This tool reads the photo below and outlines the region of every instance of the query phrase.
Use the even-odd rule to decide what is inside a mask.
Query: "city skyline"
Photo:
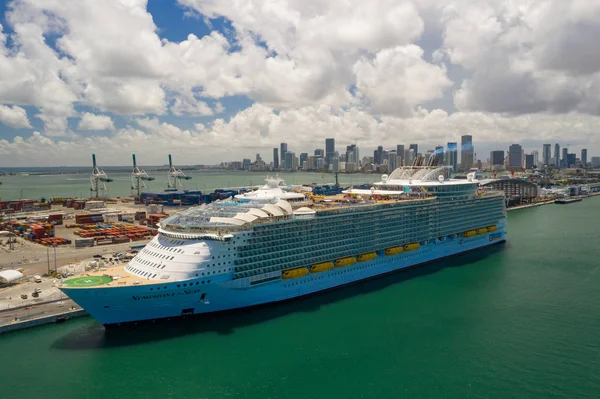
[[[526,150],[542,152],[542,144],[557,142],[578,154],[585,147],[591,155],[600,153],[600,101],[593,88],[600,86],[600,67],[592,38],[596,36],[600,10],[591,2],[559,3],[543,0],[536,3],[541,13],[524,0],[440,3],[412,0],[368,3],[374,12],[364,13],[365,4],[356,0],[305,4],[301,2],[281,2],[281,13],[274,15],[260,5],[179,0],[172,2],[133,0],[128,2],[83,0],[74,3],[7,0],[0,3],[0,166],[39,166],[86,165],[92,151],[110,165],[125,165],[132,151],[143,155],[147,164],[163,164],[164,153],[174,153],[181,164],[213,164],[230,159],[241,159],[259,151],[265,158],[278,142],[285,142],[298,154],[310,151],[309,144],[332,137],[339,151],[354,144],[369,153],[381,145],[392,150],[398,143],[415,144],[428,150],[472,134],[479,156],[520,142]],[[489,26],[480,21],[513,21]]]

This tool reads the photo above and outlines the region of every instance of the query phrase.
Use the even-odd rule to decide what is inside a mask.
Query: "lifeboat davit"
[[[411,244],[406,244],[403,246],[403,250],[405,251],[409,251],[416,250],[420,248],[420,244],[418,243],[409,243]]]
[[[476,235],[478,233],[474,230],[470,230],[463,233],[464,237],[471,237]]]
[[[476,233],[479,234],[486,234],[488,232],[487,228],[480,228],[476,230]]]
[[[396,246],[394,247],[386,248],[385,251],[385,256],[389,256],[399,254],[403,252],[403,247],[401,246]]]
[[[376,258],[377,256],[376,252],[371,252],[367,253],[361,254],[357,256],[357,261],[359,262],[363,262],[372,260]]]
[[[282,272],[282,279],[290,279],[302,277],[308,274],[309,272],[307,268],[305,267],[299,267],[297,268],[290,269],[284,270]]]
[[[324,272],[330,270],[334,267],[333,263],[328,261],[329,262],[323,262],[311,265],[310,268],[310,272],[313,273],[320,272]]]
[[[348,266],[352,265],[356,263],[356,258],[352,256],[351,256],[349,257],[348,257],[337,259],[334,262],[334,267],[341,267]]]
[[[495,225],[491,225],[493,226],[488,226],[487,229],[488,232],[493,232],[497,230],[497,226]]]

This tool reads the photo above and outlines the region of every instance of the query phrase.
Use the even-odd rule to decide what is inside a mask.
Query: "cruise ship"
[[[429,165],[398,168],[368,189],[350,188],[335,196],[319,197],[304,193],[291,193],[282,189],[279,179],[270,179],[261,189],[237,197],[191,208],[162,220],[156,236],[128,263],[61,282],[60,289],[102,324],[107,327],[152,320],[177,318],[252,306],[300,297],[419,265],[428,262],[503,242],[506,238],[506,211],[503,193],[481,188],[473,173],[465,179],[451,179],[448,167]]]

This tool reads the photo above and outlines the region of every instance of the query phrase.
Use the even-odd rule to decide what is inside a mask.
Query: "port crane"
[[[133,166],[133,170],[131,176],[132,185],[131,188],[136,194],[136,198],[139,199],[141,194],[141,190],[146,187],[145,181],[152,181],[156,179],[150,176],[143,170],[138,167],[136,162],[136,158],[135,154],[132,154]]]
[[[172,158],[171,154],[168,155],[169,161],[168,184],[168,189],[184,188],[183,181],[185,180],[189,180],[193,177],[189,176],[186,176],[180,169],[176,169],[172,162]]]
[[[94,196],[98,199],[100,191],[106,191],[107,189],[106,183],[114,181],[113,179],[109,178],[104,171],[99,169],[96,162],[96,158],[95,154],[92,154],[93,168],[92,173],[90,179],[91,184],[90,191],[96,195]]]

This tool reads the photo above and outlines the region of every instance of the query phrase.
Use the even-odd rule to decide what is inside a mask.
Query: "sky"
[[[542,149],[542,143],[557,143],[578,154],[587,147],[589,156],[600,156],[600,52],[596,42],[600,36],[600,1],[565,0],[327,0],[11,0],[0,2],[0,166],[76,166],[89,164],[92,151],[102,165],[127,165],[134,151],[141,165],[163,165],[171,152],[177,164],[211,164],[254,157],[257,152],[269,163],[273,148],[284,142],[297,154],[324,147],[325,137],[335,137],[337,150],[344,151],[346,145],[357,144],[363,156],[371,153],[378,144],[392,150],[398,144],[418,143],[420,152],[460,139],[460,135],[472,134],[477,158],[485,161],[492,149],[507,150],[511,143],[521,143],[527,152]]]

